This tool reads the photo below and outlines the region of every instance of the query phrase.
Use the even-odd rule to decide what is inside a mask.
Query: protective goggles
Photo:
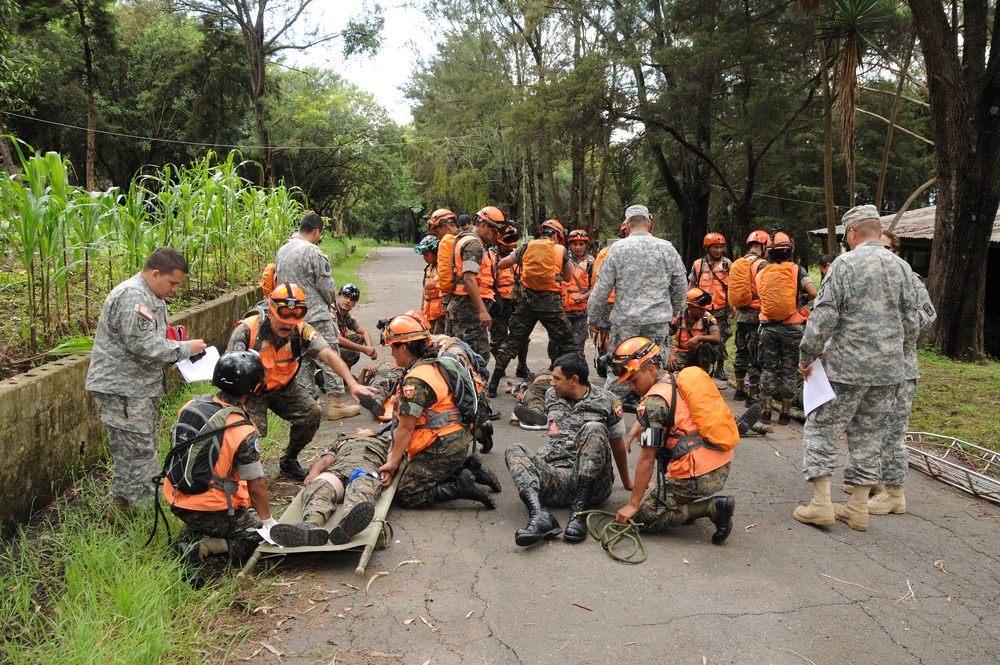
[[[304,319],[307,312],[307,307],[305,301],[299,301],[293,298],[279,301],[272,301],[273,305],[278,316],[281,318]]]
[[[630,355],[624,358],[611,354],[607,361],[607,368],[622,382],[626,380],[630,374],[641,368],[644,364],[659,352],[659,347],[654,342],[650,341],[645,344]]]

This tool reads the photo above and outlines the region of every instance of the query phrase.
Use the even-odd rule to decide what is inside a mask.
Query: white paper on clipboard
[[[809,366],[812,370],[810,376],[804,380],[803,389],[803,400],[804,410],[807,415],[824,404],[836,398],[820,359],[816,359]]]
[[[215,365],[219,359],[220,355],[216,347],[211,346],[206,348],[205,355],[193,362],[191,359],[185,359],[177,362],[175,366],[180,371],[185,382],[190,383],[205,381],[211,381],[213,376]]]

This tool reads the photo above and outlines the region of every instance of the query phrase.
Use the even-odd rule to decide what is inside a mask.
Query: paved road
[[[711,545],[712,525],[706,520],[645,538],[650,558],[636,567],[611,561],[594,540],[572,545],[559,539],[527,549],[514,546],[513,532],[525,524],[527,513],[513,490],[503,460],[503,448],[517,441],[538,448],[543,436],[508,425],[513,399],[504,394],[495,402],[506,417],[497,422],[496,448],[483,458],[505,483],[494,512],[463,501],[431,510],[391,509],[389,519],[396,532],[391,548],[376,552],[363,579],[354,575],[356,555],[288,556],[276,570],[291,581],[288,620],[282,618],[270,642],[288,663],[613,663],[886,663],[1000,663],[1000,554],[1000,510],[914,473],[907,487],[908,515],[872,517],[868,533],[857,533],[841,523],[825,529],[801,525],[791,518],[792,509],[812,495],[801,474],[801,427],[794,423],[763,439],[747,439],[739,445],[727,490],[738,498],[734,533],[722,547]],[[382,248],[360,271],[367,288],[357,313],[366,326],[418,304],[422,261],[407,248]],[[313,449],[320,449],[337,431],[370,422],[366,412],[348,422],[324,423]],[[531,347],[530,363],[535,369],[547,365],[544,330],[539,326]],[[627,500],[628,494],[619,484],[605,507],[612,511]],[[265,648],[253,662],[279,662]],[[568,509],[559,509],[556,517],[565,526]],[[365,594],[370,575],[388,571],[373,581]],[[847,498],[835,488],[834,500]]]

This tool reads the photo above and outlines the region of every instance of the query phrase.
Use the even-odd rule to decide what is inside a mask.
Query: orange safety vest
[[[460,296],[468,295],[464,280],[464,274],[461,269],[462,265],[461,252],[465,245],[473,241],[483,243],[474,232],[466,232],[456,237],[451,264],[452,273],[459,276],[454,281],[453,294]],[[479,293],[483,300],[494,300],[495,296],[493,286],[494,282],[493,271],[493,261],[490,254],[484,249],[484,254],[476,280],[479,287]]]
[[[693,325],[688,325],[686,316],[682,314],[676,317],[671,325],[676,329],[677,346],[677,350],[684,352],[690,351],[688,344],[693,336],[703,334],[708,334],[710,326],[709,318],[711,315],[706,311]]]
[[[515,275],[513,267],[509,267],[502,269],[498,269],[497,280],[497,292],[500,297],[504,299],[509,299],[514,289],[515,281]]]
[[[428,447],[441,437],[466,428],[461,422],[459,412],[446,380],[435,365],[416,363],[404,376],[397,389],[394,409],[397,420],[399,415],[400,393],[407,377],[415,377],[427,383],[435,393],[436,401],[429,409],[425,408],[417,420],[411,439],[406,449],[409,460]]]
[[[667,449],[673,453],[675,448],[680,445],[688,451],[677,457],[673,454],[664,475],[671,478],[693,478],[717,469],[732,461],[734,456],[733,449],[724,451],[703,439],[684,399],[672,384],[671,379],[667,376],[657,381],[645,396],[656,395],[662,398],[670,405],[674,394],[677,398],[674,406],[673,425],[668,431],[664,428],[663,438]]]
[[[218,478],[230,478],[237,483],[237,490],[230,495],[233,509],[251,505],[249,492],[245,481],[240,480],[238,472],[233,467],[234,456],[240,444],[249,434],[258,432],[253,424],[232,426],[223,431],[222,443],[217,460],[212,472]],[[228,511],[229,507],[226,492],[214,484],[206,491],[199,494],[188,494],[175,490],[169,478],[164,478],[162,493],[167,502],[172,506],[189,510],[209,512]],[[233,412],[227,418],[227,424],[246,418],[244,414]],[[181,410],[191,404],[195,400],[190,400]]]
[[[299,359],[301,352],[301,340],[304,323],[299,323],[292,332],[288,341],[279,348],[258,337],[260,324],[263,316],[255,313],[242,321],[248,327],[250,332],[249,347],[257,352],[265,369],[264,391],[272,391],[279,390],[289,384],[295,376],[299,367]]]
[[[565,260],[565,246],[554,244],[549,238],[538,238],[528,243],[522,253],[520,259],[520,263],[522,267],[522,285],[526,288],[535,291],[545,291],[560,292],[562,288],[561,283],[556,281],[556,277],[562,273]]]
[[[440,288],[438,281],[438,269],[436,265],[432,264],[425,266],[424,273],[422,307],[422,311],[429,321],[433,321],[445,315],[441,300]]]
[[[579,264],[570,255],[570,260],[573,277],[569,282],[563,282],[563,308],[566,312],[587,310],[588,302],[576,303],[572,301],[572,296],[590,291],[591,283],[590,274],[593,268],[593,260],[586,254]]]
[[[452,294],[454,287],[454,283],[451,258],[456,238],[454,234],[448,233],[440,240],[438,248],[437,271],[437,277],[441,296],[446,296]]]
[[[693,269],[697,276],[697,286],[704,291],[713,293],[712,310],[725,309],[728,305],[728,283],[731,264],[728,258],[722,257],[712,266],[707,256],[694,261]]]
[[[604,247],[599,252],[595,260],[593,268],[593,281],[595,285],[598,280],[599,270],[601,265],[609,252],[610,247]],[[609,294],[608,301],[610,303],[615,303],[615,292],[613,288]]]

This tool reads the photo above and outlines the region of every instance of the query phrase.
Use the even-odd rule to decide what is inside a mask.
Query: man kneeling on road
[[[634,337],[621,342],[610,362],[610,369],[619,377],[618,382],[627,381],[631,392],[644,396],[637,409],[638,424],[643,428],[631,500],[617,512],[616,520],[623,524],[634,518],[644,531],[660,531],[702,517],[709,517],[717,529],[711,541],[717,545],[723,543],[731,532],[736,499],[731,496],[711,496],[722,490],[730,472],[733,450],[724,451],[708,444],[701,436],[684,398],[671,384],[670,373],[661,369],[660,347],[647,338]],[[649,487],[657,464],[657,483]],[[629,446],[634,438],[630,433]]]
[[[554,538],[562,530],[545,505],[570,506],[572,513],[564,535],[565,540],[577,543],[587,536],[585,518],[577,513],[610,497],[614,479],[612,457],[626,489],[632,489],[624,440],[625,431],[620,400],[606,390],[591,386],[588,381],[589,368],[586,359],[578,354],[566,354],[554,360],[552,386],[545,394],[545,409],[549,425],[549,443],[532,455],[521,443],[506,448],[505,461],[522,500],[530,512],[529,524],[515,533],[515,544],[525,546]]]

